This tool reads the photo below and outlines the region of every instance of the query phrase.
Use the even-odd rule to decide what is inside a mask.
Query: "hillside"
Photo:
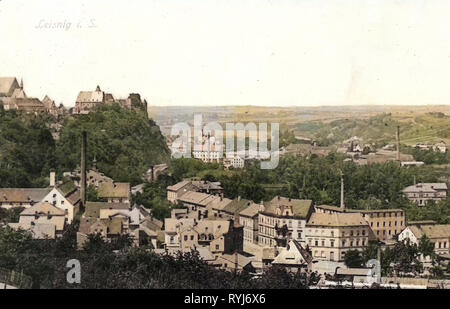
[[[0,103],[0,187],[24,187],[43,186],[46,182],[51,166],[54,161],[55,144],[51,134],[46,125],[48,119],[40,116],[22,115],[14,111],[5,111]]]
[[[37,116],[29,115],[14,111],[5,111],[0,103],[0,187],[43,187],[48,185],[48,177],[50,170],[56,170],[60,178],[63,171],[71,171],[80,164],[80,137],[83,130],[88,131],[88,167],[95,156],[98,168],[108,176],[118,181],[130,182],[134,184],[141,182],[141,175],[149,169],[150,165],[165,162],[169,159],[169,151],[158,127],[153,121],[148,119],[145,112],[125,109],[118,106],[105,106],[87,115],[81,115],[76,117],[68,116],[63,120],[59,140],[55,142],[49,129],[52,119],[44,115]]]
[[[401,140],[402,144],[411,146],[421,142],[424,143],[434,143],[442,140],[450,144],[450,116],[440,113],[427,113],[411,116],[394,115],[390,113],[385,113],[365,119],[340,119],[328,123],[320,122],[308,122],[297,126],[296,128],[299,132],[303,132],[307,136],[313,136],[318,140],[320,144],[328,145],[338,143],[353,136],[357,136],[362,138],[369,143],[374,143],[381,146],[396,141],[396,127],[401,126]]]
[[[134,184],[140,183],[142,174],[148,170],[150,165],[165,162],[169,159],[169,151],[158,127],[153,121],[148,119],[145,112],[121,108],[117,105],[101,106],[98,110],[85,115],[81,115],[74,117],[69,117],[65,120],[56,149],[56,157],[61,170],[72,170],[80,163],[81,132],[86,130],[88,138],[88,167],[96,158],[98,168],[107,175],[117,181],[130,182]]]

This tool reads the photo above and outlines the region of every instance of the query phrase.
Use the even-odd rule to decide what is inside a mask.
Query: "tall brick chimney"
[[[82,132],[81,153],[81,181],[80,185],[81,189],[81,199],[82,207],[85,207],[86,199],[86,164],[87,144],[87,135],[86,131]]]
[[[344,193],[344,180],[342,170],[341,173],[341,184],[340,201],[340,206],[341,210],[345,210]]]

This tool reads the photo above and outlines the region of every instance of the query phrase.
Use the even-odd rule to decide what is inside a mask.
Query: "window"
[[[219,245],[217,243],[215,247],[217,251],[218,249],[219,251]]]
[[[188,240],[188,236],[186,234],[184,237],[184,241],[187,241]]]
[[[334,240],[331,240],[330,242],[330,246],[333,247],[334,247]]]
[[[193,240],[194,240],[194,235],[191,235],[190,239]]]
[[[318,240],[315,241],[315,246],[318,246]]]

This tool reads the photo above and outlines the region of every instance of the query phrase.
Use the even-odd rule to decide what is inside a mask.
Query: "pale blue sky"
[[[141,0],[119,1],[113,0],[0,0],[0,75],[23,77],[28,95],[42,98],[46,93],[59,102],[73,107],[78,91],[94,89],[97,84],[120,97],[132,91],[141,93],[152,105],[258,105],[273,106],[302,105],[385,104],[450,104],[450,1],[417,0],[405,1],[380,1],[374,0],[336,1],[230,0],[226,1],[174,0],[157,1]],[[48,24],[65,23],[66,29],[49,29]]]

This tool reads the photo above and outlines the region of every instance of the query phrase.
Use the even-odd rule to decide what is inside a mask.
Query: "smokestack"
[[[52,171],[51,173],[50,171],[50,187],[55,187],[56,183],[56,173]]]
[[[84,207],[86,202],[86,164],[87,144],[87,135],[86,131],[82,131],[81,155],[81,181],[80,185],[81,189],[81,199],[82,207]]]
[[[400,161],[400,126],[397,126],[397,161]]]
[[[345,210],[344,195],[344,183],[343,174],[341,170],[341,191],[340,202],[340,206],[341,210]]]

